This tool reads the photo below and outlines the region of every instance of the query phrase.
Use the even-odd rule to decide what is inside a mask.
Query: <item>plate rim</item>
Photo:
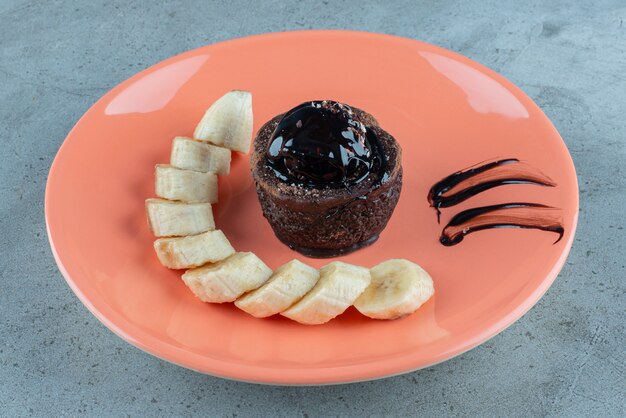
[[[511,326],[536,305],[549,289],[562,269],[571,249],[577,228],[579,213],[579,188],[575,165],[565,142],[550,120],[536,103],[516,85],[500,74],[478,62],[451,50],[429,43],[400,36],[366,31],[342,30],[300,30],[266,33],[235,38],[201,46],[181,53],[155,63],[125,79],[100,96],[96,100],[79,118],[65,137],[55,156],[48,173],[45,190],[44,207],[46,230],[51,250],[58,268],[69,287],[88,310],[107,328],[120,338],[143,351],[160,359],[197,372],[230,380],[250,383],[289,386],[312,386],[329,385],[370,381],[404,374],[427,368],[459,356],[491,339]],[[240,364],[203,356],[207,369],[198,369],[178,359],[171,350],[179,351],[190,355],[197,356],[153,336],[145,334],[143,341],[124,330],[94,305],[68,273],[55,246],[50,226],[51,179],[58,167],[58,157],[63,151],[67,141],[84,121],[86,117],[102,100],[115,94],[136,80],[157,69],[178,61],[207,48],[267,38],[304,35],[315,36],[368,37],[385,38],[392,42],[401,42],[424,45],[454,57],[464,63],[468,63],[525,97],[535,105],[565,149],[572,170],[575,189],[575,205],[571,233],[562,253],[546,277],[532,293],[501,319],[480,332],[472,339],[453,350],[442,355],[435,361],[415,367],[384,367],[384,360],[370,361],[368,365],[380,365],[376,370],[358,371],[359,365],[349,365],[340,367],[350,371],[345,379],[333,379],[333,370],[338,367],[298,368],[280,369],[294,378],[249,379],[245,375],[262,376],[264,371],[275,370],[269,367]],[[299,379],[295,377],[308,370],[328,370],[325,378]],[[242,368],[243,373],[240,371],[230,374],[217,371],[216,364]],[[159,345],[168,347],[167,357],[157,349]],[[134,329],[132,322],[126,321],[127,325]],[[408,354],[399,357],[408,358]]]

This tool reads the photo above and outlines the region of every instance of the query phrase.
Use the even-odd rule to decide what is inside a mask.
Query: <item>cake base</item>
[[[277,238],[291,249],[307,257],[316,258],[331,258],[345,255],[373,244],[379,239],[379,235],[375,235],[364,241],[351,245],[352,246],[337,249],[311,248],[300,247],[282,239],[277,234]]]

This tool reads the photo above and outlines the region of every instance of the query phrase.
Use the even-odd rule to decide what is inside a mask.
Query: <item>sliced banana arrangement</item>
[[[432,279],[426,271],[416,264],[404,259],[389,259],[370,269],[371,283],[353,304],[363,315],[376,319],[397,319],[414,312],[434,294],[434,287]]]
[[[176,168],[170,165],[159,164],[155,168],[155,179],[156,177],[155,190],[157,196],[166,199],[187,202],[201,202],[216,203],[218,198],[217,181],[217,176],[213,173],[207,173]]]
[[[237,253],[218,262],[189,270],[182,275],[183,280],[202,301],[216,303],[233,302],[246,292],[253,290],[264,284],[272,274],[272,270],[252,252]]]
[[[416,264],[404,259],[387,260],[370,269],[337,261],[332,262],[318,270],[296,259],[292,260],[273,271],[253,252],[236,252],[222,231],[216,228],[211,205],[218,201],[218,175],[229,175],[232,151],[247,153],[251,145],[253,124],[252,97],[250,92],[235,90],[227,93],[211,105],[195,129],[193,138],[174,137],[169,164],[158,164],[155,168],[155,192],[158,198],[146,199],[146,210],[150,229],[157,238],[154,247],[159,261],[166,267],[173,269],[188,269],[182,276],[182,280],[201,301],[215,303],[234,302],[235,306],[255,317],[262,318],[278,314],[303,324],[309,325],[326,323],[344,312],[352,305],[362,314],[373,319],[397,319],[414,312],[434,294],[433,281],[426,271]]]
[[[215,230],[215,224],[211,204],[207,203],[188,203],[155,198],[146,199],[146,208],[148,215],[149,225],[151,230],[156,237],[165,237],[194,235],[211,230]]]
[[[158,257],[162,264],[168,268],[177,269],[191,268],[201,266],[207,263],[214,263],[222,260],[230,256],[236,252],[224,234],[221,230],[212,230],[200,234],[181,237],[174,237],[160,238],[155,241],[154,247]]]
[[[281,313],[281,315],[301,323],[310,325],[326,323],[342,313],[351,306],[363,291],[369,286],[371,279],[369,269],[336,261],[321,268],[319,280],[313,289],[291,307]]]
[[[173,141],[170,162],[171,166],[182,169],[204,172],[211,172],[220,175],[228,175],[230,170],[231,156],[231,150],[189,138],[181,137],[176,137]]]
[[[296,259],[294,259],[275,270],[267,282],[260,287],[246,294],[234,302],[236,306],[246,312],[258,318],[268,317],[283,312],[305,296],[317,283],[321,273],[316,269]]]

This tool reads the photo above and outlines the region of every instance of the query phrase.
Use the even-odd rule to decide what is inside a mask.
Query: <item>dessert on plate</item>
[[[223,232],[216,228],[212,205],[218,201],[218,177],[230,173],[231,152],[247,152],[252,138],[252,105],[250,92],[231,91],[219,99],[208,109],[191,138],[174,137],[169,164],[157,164],[155,170],[155,194],[159,197],[146,200],[148,224],[155,237],[154,248],[161,264],[172,269],[186,269],[181,279],[201,301],[213,303],[234,302],[235,306],[253,316],[261,318],[278,314],[306,325],[326,323],[353,306],[365,316],[376,319],[395,319],[414,312],[434,294],[431,277],[417,265],[406,260],[388,260],[370,269],[335,260],[318,270],[294,258],[274,271],[252,252],[237,252]],[[264,211],[280,239],[306,253],[319,256],[345,253],[373,242],[386,224],[398,200],[402,182],[401,151],[393,137],[381,129],[372,115],[336,102],[307,102],[265,124],[256,139],[253,170]],[[311,234],[305,239],[298,239],[298,234]]]
[[[380,127],[376,119],[367,112],[335,101],[307,101],[281,115],[277,115],[261,127],[254,141],[250,164],[259,200],[264,214],[279,239],[291,248],[307,256],[318,257],[331,257],[351,252],[375,242],[391,216],[398,201],[402,185],[401,148],[393,136]]]

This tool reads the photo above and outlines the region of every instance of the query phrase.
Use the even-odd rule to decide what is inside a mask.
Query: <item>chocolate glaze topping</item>
[[[373,173],[382,174],[384,170],[384,158],[382,158],[380,144],[376,134],[364,124],[348,105],[332,101],[325,100],[306,102],[288,111],[279,123],[270,139],[266,154],[268,167],[272,169],[281,181],[295,183],[317,188],[330,187],[347,187],[360,183]]]

